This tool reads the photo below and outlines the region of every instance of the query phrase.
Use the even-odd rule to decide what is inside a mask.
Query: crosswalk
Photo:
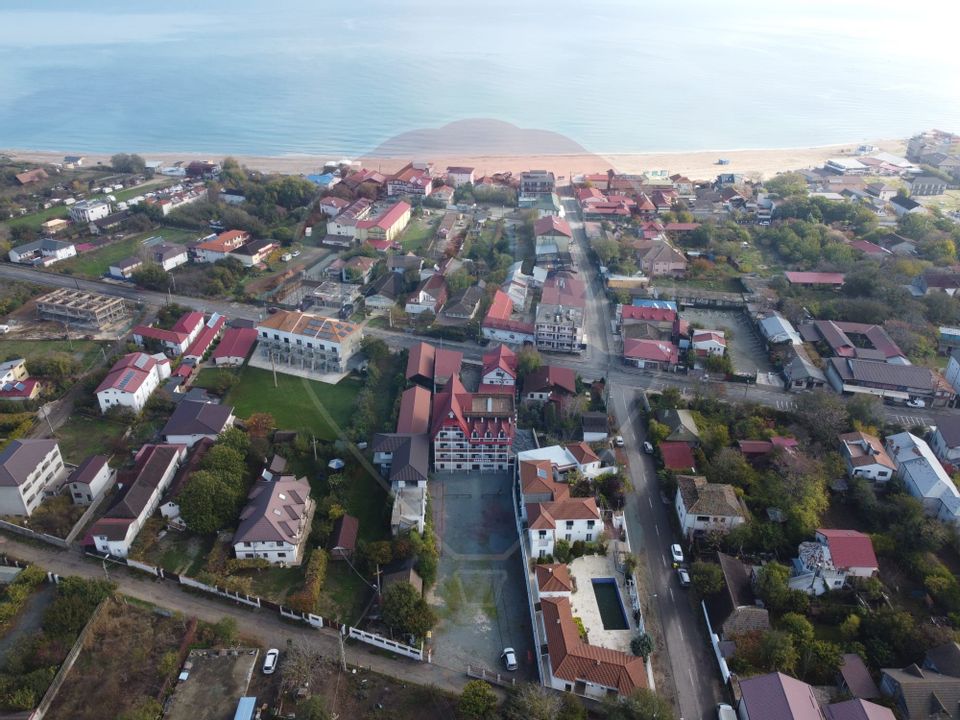
[[[775,406],[778,410],[789,411],[796,410],[797,404],[794,400],[780,399],[775,401]]]
[[[906,415],[894,415],[890,417],[893,421],[906,428],[910,428],[916,426],[925,426],[928,424],[928,420],[920,416]]]

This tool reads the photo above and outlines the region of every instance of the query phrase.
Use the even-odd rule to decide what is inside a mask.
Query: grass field
[[[145,248],[143,242],[147,239],[158,236],[169,242],[184,242],[195,238],[196,233],[180,229],[165,228],[136,234],[98,249],[83,253],[57,264],[55,270],[93,278],[98,278],[108,273],[110,265],[126,258],[139,255]]]
[[[74,412],[66,422],[58,428],[55,434],[58,440],[62,455],[67,462],[78,463],[92,454],[111,455],[114,442],[125,432],[126,426],[120,423],[110,421],[105,418],[82,415]]]
[[[335,385],[327,384],[277,372],[277,388],[274,387],[273,375],[270,371],[246,366],[239,371],[239,382],[227,393],[226,402],[234,405],[236,417],[245,418],[256,412],[270,413],[274,417],[277,427],[283,429],[311,428],[320,440],[333,440],[340,435],[339,428],[345,428],[349,421],[354,401],[361,387],[358,381],[348,378]],[[200,387],[211,387],[218,373],[227,371],[204,369],[199,375],[194,384]],[[322,409],[322,413],[314,403],[314,397]]]
[[[443,216],[432,220],[424,218],[416,218],[411,221],[408,226],[402,234],[400,240],[404,252],[417,252],[426,245],[427,245],[435,233]]]
[[[100,354],[100,346],[96,341],[80,340],[18,340],[5,335],[0,344],[0,360],[22,357],[26,360],[29,369],[30,361],[54,352],[64,352],[70,354],[80,363],[83,368],[87,368]]]

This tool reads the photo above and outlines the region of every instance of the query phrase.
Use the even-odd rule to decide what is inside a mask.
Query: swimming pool
[[[593,578],[592,584],[603,626],[607,630],[624,630],[629,629],[629,625],[618,587],[615,578]]]

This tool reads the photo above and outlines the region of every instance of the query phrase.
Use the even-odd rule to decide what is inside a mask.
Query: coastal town
[[[0,716],[30,718],[141,718],[666,718],[738,720],[922,720],[960,717],[960,155],[960,135],[929,129],[901,142],[902,152],[854,144],[817,165],[760,176],[718,156],[712,177],[688,177],[669,168],[496,171],[409,158],[389,169],[343,159],[301,175],[256,172],[230,157],[168,161],[121,152],[104,162],[72,154],[47,163],[0,156]]]

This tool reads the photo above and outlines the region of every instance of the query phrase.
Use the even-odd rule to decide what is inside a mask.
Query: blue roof
[[[239,703],[233,720],[252,720],[256,709],[256,697],[242,697],[239,701]]]
[[[638,307],[647,307],[661,309],[667,309],[677,311],[677,304],[672,301],[638,298],[634,298],[631,305]]]

